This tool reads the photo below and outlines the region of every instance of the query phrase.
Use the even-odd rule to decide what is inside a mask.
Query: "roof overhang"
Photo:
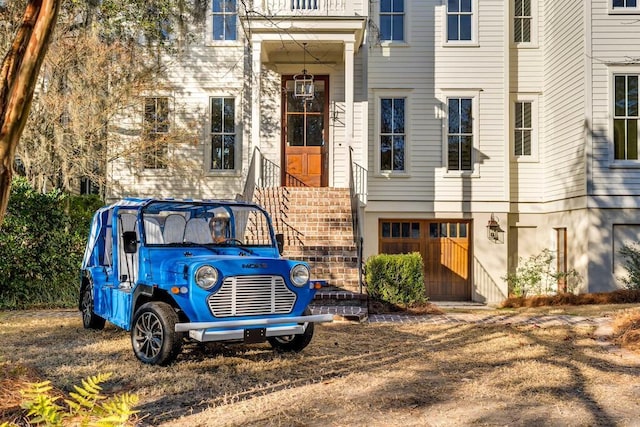
[[[314,63],[339,63],[344,61],[344,44],[353,43],[355,52],[358,51],[363,42],[367,20],[363,17],[301,17],[284,19],[280,18],[258,18],[252,17],[246,26],[250,31],[250,42],[260,42],[262,46],[261,51],[261,61],[265,63],[284,64],[302,62],[304,49],[308,53],[307,60]]]

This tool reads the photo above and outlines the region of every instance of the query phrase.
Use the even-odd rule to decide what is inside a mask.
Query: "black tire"
[[[314,332],[314,323],[311,322],[307,324],[305,331],[301,334],[273,337],[269,337],[268,341],[275,350],[279,352],[299,352],[309,345],[312,339]],[[308,307],[303,314],[310,315],[311,313]]]
[[[105,324],[105,319],[99,316],[94,313],[94,309],[93,286],[91,282],[85,285],[80,298],[80,308],[82,315],[83,325],[85,329],[89,329],[100,330],[104,328]]]
[[[134,316],[131,331],[131,338],[134,354],[143,363],[154,365],[166,365],[171,363],[181,351],[183,334],[175,332],[175,325],[178,321],[178,315],[169,304],[162,302],[150,302],[139,307]]]

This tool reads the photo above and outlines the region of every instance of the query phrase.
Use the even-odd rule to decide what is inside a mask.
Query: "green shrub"
[[[423,267],[423,260],[418,252],[407,254],[381,254],[370,257],[365,264],[366,274],[367,292],[371,298],[393,304],[407,306],[411,304],[426,302]]]
[[[44,194],[34,190],[24,178],[18,178],[13,181],[7,213],[0,232],[0,309],[15,309],[45,307],[71,307],[77,304],[77,296],[79,283],[79,271],[88,234],[92,213],[103,203],[94,197],[68,196],[57,190]]]
[[[629,290],[640,290],[640,246],[634,242],[633,244],[621,246],[623,247],[618,251],[625,259],[625,263],[624,267],[627,272],[627,276],[620,278],[625,285],[625,288]]]
[[[565,281],[568,292],[572,293],[576,290],[582,279],[578,272],[574,268],[564,272],[553,271],[552,264],[555,258],[550,249],[544,249],[540,254],[533,255],[526,259],[520,257],[518,265],[515,272],[509,273],[501,278],[508,283],[509,289],[509,294],[518,297],[526,297],[532,295],[547,295],[557,292],[557,286],[558,280],[562,279]]]

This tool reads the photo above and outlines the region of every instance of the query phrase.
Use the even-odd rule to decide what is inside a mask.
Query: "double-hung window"
[[[211,132],[210,161],[210,170],[215,171],[227,171],[235,169],[235,160],[237,149],[237,140],[235,118],[235,98],[229,97],[213,97],[210,102],[211,118]]]
[[[406,137],[405,128],[406,106],[406,98],[402,97],[390,98],[380,98],[380,117],[379,152],[380,162],[379,167],[381,172],[390,172],[401,173],[406,172],[405,164],[406,152]]]
[[[448,107],[447,144],[447,167],[448,171],[472,171],[472,160],[474,141],[474,128],[473,105],[474,99],[470,97],[449,97],[447,100]]]
[[[510,139],[511,159],[520,162],[538,162],[538,129],[539,125],[538,112],[538,94],[531,93],[512,94],[510,106],[510,131],[511,135]]]
[[[167,167],[167,145],[166,136],[169,131],[169,99],[166,97],[146,97],[144,100],[143,135],[142,164],[145,169],[163,169]]]
[[[639,74],[614,74],[613,81],[614,104],[613,125],[614,160],[619,161],[631,160],[638,161],[638,123],[640,119],[638,104]]]
[[[380,0],[380,40],[385,41],[404,41],[404,0]]]
[[[514,123],[514,156],[532,156],[533,128],[533,103],[530,101],[519,101],[515,103],[515,109],[514,114],[515,118]]]
[[[477,28],[477,0],[447,0],[446,17],[446,38],[447,42],[471,42],[476,41]]]
[[[612,5],[613,9],[629,9],[633,10],[638,8],[638,0],[609,0],[612,1]]]
[[[236,0],[212,0],[212,36],[214,41],[235,41],[237,37],[237,4]]]
[[[532,0],[515,0],[514,15],[514,32],[513,41],[516,43],[530,43],[532,40],[532,23],[533,19],[532,10]]]

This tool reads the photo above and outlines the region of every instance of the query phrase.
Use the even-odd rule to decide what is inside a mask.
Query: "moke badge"
[[[242,264],[242,268],[251,269],[266,269],[267,267],[267,263],[248,263],[246,264]]]

